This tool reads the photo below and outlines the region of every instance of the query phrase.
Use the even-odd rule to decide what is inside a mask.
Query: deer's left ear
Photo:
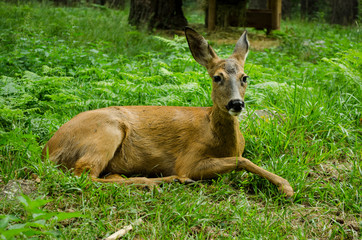
[[[232,57],[233,57],[238,60],[241,64],[245,63],[246,58],[248,54],[249,48],[249,42],[247,38],[247,31],[244,31],[244,32],[237,42],[235,46],[234,53],[233,51]]]

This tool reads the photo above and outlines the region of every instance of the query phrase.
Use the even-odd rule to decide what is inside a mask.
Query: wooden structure
[[[240,22],[239,26],[254,27],[257,29],[267,29],[268,33],[269,31],[274,30],[280,29],[281,14],[282,4],[282,0],[267,0],[267,9],[247,9],[246,12],[245,22]],[[209,31],[214,30],[216,25],[217,25],[216,18],[217,7],[219,3],[215,0],[208,0],[208,10],[207,14],[208,16],[206,20],[207,21],[206,25],[207,25]]]

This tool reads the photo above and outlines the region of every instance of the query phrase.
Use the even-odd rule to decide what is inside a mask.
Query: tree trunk
[[[301,15],[303,19],[310,20],[316,15],[319,10],[318,5],[319,7],[319,2],[323,2],[322,1],[310,0],[301,0]]]
[[[352,24],[357,20],[358,14],[358,0],[331,0],[332,13],[331,14],[330,19],[330,23],[345,25]]]
[[[300,5],[299,7],[300,0],[282,0],[282,15],[283,19],[291,18],[295,15],[298,15],[299,17],[300,9]]]
[[[188,24],[186,19],[183,14],[182,7],[182,0],[131,0],[131,4],[129,16],[128,20],[130,24],[139,27],[144,27],[150,29],[154,28],[165,29],[183,29]]]

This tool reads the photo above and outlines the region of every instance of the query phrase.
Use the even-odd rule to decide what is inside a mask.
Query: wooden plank
[[[254,27],[258,29],[267,29],[269,33],[271,30],[275,30],[280,29],[281,16],[282,4],[282,0],[268,0],[267,5],[268,9],[248,9],[246,12],[246,27]],[[207,21],[208,31],[212,31],[215,29],[216,21],[216,0],[208,0],[208,12]]]
[[[216,0],[209,0],[208,3],[208,31],[213,31],[215,29],[216,19]]]
[[[271,29],[275,30],[279,30],[280,29],[281,15],[282,4],[282,0],[270,0],[269,3],[270,4],[269,6],[272,12],[272,21],[271,25],[272,25]]]
[[[272,27],[272,12],[269,10],[249,9],[248,9],[246,13],[246,26],[249,27],[253,27],[257,29],[271,29]]]

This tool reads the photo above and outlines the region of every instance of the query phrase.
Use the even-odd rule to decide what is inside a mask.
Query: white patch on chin
[[[232,116],[234,116],[239,117],[244,110],[244,108],[242,108],[240,112],[235,111],[232,109],[231,109],[227,112]]]

